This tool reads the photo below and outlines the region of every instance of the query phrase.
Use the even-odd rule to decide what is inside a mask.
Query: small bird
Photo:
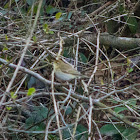
[[[67,63],[62,60],[58,59],[60,60],[54,60],[53,64],[55,76],[59,79],[63,81],[69,81],[76,78],[79,78],[83,75],[81,73],[74,68],[71,64]]]

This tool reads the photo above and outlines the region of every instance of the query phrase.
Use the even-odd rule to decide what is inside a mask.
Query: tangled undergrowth
[[[140,22],[137,18],[132,16],[138,9],[137,6],[140,2],[126,3],[128,2],[109,1],[101,4],[102,0],[96,3],[89,0],[87,2],[81,1],[76,3],[75,1],[67,2],[51,1],[47,2],[43,1],[41,9],[40,7],[42,0],[33,3],[28,1],[24,2],[19,0],[18,2],[13,2],[10,7],[7,13],[9,2],[1,3],[1,19],[0,24],[1,28],[0,43],[0,114],[0,119],[1,123],[0,128],[0,139],[43,139],[47,140],[66,139],[87,140],[85,139],[106,140],[134,140],[139,138],[140,122],[140,89],[139,47],[130,49],[120,47],[120,49],[114,47],[114,43],[108,46],[104,44],[100,44],[101,40],[100,36],[104,31],[117,36],[134,37],[139,39],[139,32],[136,27]],[[53,60],[58,56],[72,64],[85,77],[80,79],[76,79],[68,82],[60,81],[53,73]],[[130,24],[134,24],[135,28],[130,26]]]

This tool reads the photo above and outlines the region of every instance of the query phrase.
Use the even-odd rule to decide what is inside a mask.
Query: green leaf
[[[79,123],[76,130],[76,134],[81,134],[77,136],[76,139],[81,140],[87,140],[88,138],[88,130],[84,125],[80,124]]]
[[[48,29],[48,24],[46,22],[43,26],[43,29],[47,29],[46,28]]]
[[[10,94],[12,99],[16,99],[17,97],[17,95],[15,95],[15,92],[11,92]]]
[[[7,46],[5,45],[3,49],[2,50],[3,52],[8,50]]]
[[[54,34],[53,30],[52,32],[50,29],[48,33],[50,34]]]
[[[59,13],[56,13],[55,17],[57,20],[61,17],[62,13],[61,12],[57,12]]]
[[[43,28],[44,32],[48,33],[49,31],[48,23],[47,25],[46,22],[43,26]]]
[[[131,61],[128,57],[127,59],[127,66],[130,66],[131,62]]]
[[[38,114],[38,119],[41,120],[47,117],[48,112],[48,108],[43,106],[38,106],[34,108],[34,113],[37,114]]]
[[[137,106],[136,105],[137,102],[135,98],[130,98],[132,99],[127,100],[128,104],[133,106]],[[128,101],[129,101],[129,102],[128,103]]]
[[[116,24],[117,22],[113,20],[109,20],[111,21],[106,22],[107,28],[108,33],[111,34],[115,33],[116,31],[116,27],[117,29],[118,24]],[[107,50],[107,45],[106,48]]]
[[[38,7],[39,6],[35,5],[33,11],[34,14],[38,13],[37,12]],[[40,12],[41,12],[41,11],[40,10]]]
[[[10,111],[12,108],[13,107],[6,106],[6,109]]]
[[[127,68],[127,72],[130,73],[133,71],[133,68]]]
[[[29,88],[27,94],[29,96],[33,95],[35,93],[36,89],[34,88]]]
[[[26,128],[28,129],[30,127],[32,128],[29,130],[36,131],[41,131],[45,130],[45,124],[43,123],[42,122],[34,126],[33,126],[36,122],[35,123],[35,118],[30,117],[30,119],[29,117],[26,121]],[[34,127],[31,127],[32,126]]]
[[[48,135],[48,140],[59,140],[58,136],[51,134]]]
[[[116,126],[116,128],[112,124],[107,124],[101,127],[100,129],[101,134],[103,134],[103,135],[111,136],[115,134],[118,134],[119,133],[118,130],[121,132],[123,132],[125,130],[125,127],[124,126],[120,126],[120,125],[115,125]],[[118,128],[116,129],[116,128]],[[117,129],[119,129],[117,130]]]
[[[72,109],[69,105],[66,109],[66,110],[65,114],[68,115],[72,113]]]
[[[77,135],[75,139],[78,140],[87,140],[88,138],[88,130],[84,125],[80,124],[77,125],[76,134],[74,135]],[[71,125],[67,127],[69,127],[69,129],[68,131],[68,128],[63,130],[63,138],[66,139],[70,138],[71,136],[69,131],[70,130],[72,132],[73,132],[73,128]]]
[[[109,99],[108,100],[115,104],[118,104],[118,101],[114,100],[116,99],[111,98]]]
[[[4,7],[6,9],[11,5],[16,2],[14,1],[16,0],[12,0],[8,2],[7,2]]]
[[[69,21],[72,15],[72,12],[69,12],[68,15],[68,19]]]
[[[59,10],[56,9],[56,8],[50,5],[48,7],[47,5],[46,12],[47,14],[51,14],[51,15]]]
[[[37,39],[35,35],[33,36],[33,40],[36,44],[37,40]]]
[[[27,128],[34,125],[34,124],[38,123],[36,126],[32,127],[31,131],[32,130],[41,131],[41,130],[45,130],[45,125],[46,124],[42,123],[42,119],[43,121],[46,117],[47,119],[48,113],[48,108],[40,106],[36,106],[38,107],[34,107],[33,110],[34,110],[29,118],[27,119],[26,120],[25,125],[26,123],[26,128]]]
[[[54,32],[49,29],[48,24],[44,24],[43,27],[44,32],[48,34],[54,34]]]
[[[119,134],[115,134],[111,137],[112,139],[110,140],[122,140],[122,136],[118,133]]]
[[[68,128],[72,131],[70,132],[74,131],[72,130],[72,126],[67,126],[69,127],[65,129],[64,128],[62,132],[63,134],[63,138],[66,139],[70,138],[71,136],[69,131]]]
[[[135,140],[138,134],[138,130],[137,130],[133,128],[128,128],[124,130],[122,134],[124,135],[126,139],[123,138],[122,140],[127,140],[125,139],[130,140]]]
[[[124,5],[120,4],[122,5],[119,4],[119,11],[122,15],[123,14],[125,10]]]
[[[35,2],[37,0],[27,0],[25,1],[29,4],[28,5],[32,6]]]
[[[128,108],[124,107],[115,107],[114,110],[116,113],[119,113],[125,110],[128,110]]]
[[[128,24],[129,22],[128,26],[131,32],[131,33],[135,34],[138,29],[138,23],[135,17],[124,17],[127,22]],[[130,24],[132,25],[129,25]]]
[[[87,63],[88,61],[87,57],[82,53],[79,53],[80,59],[83,63]]]
[[[63,52],[63,56],[69,58],[70,56],[69,52],[71,52],[71,47],[70,49],[64,48]]]
[[[9,36],[5,35],[5,38],[8,42],[8,37]]]
[[[77,129],[78,132],[82,132],[87,131],[89,130],[83,125],[82,124],[78,124]]]
[[[0,9],[0,13],[4,15],[6,15],[8,12],[8,10],[3,10],[5,9],[1,10]]]

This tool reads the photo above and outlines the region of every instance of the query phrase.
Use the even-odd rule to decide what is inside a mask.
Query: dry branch
[[[125,49],[131,49],[135,48],[140,47],[140,38],[134,38],[122,37],[118,37],[111,35],[110,35],[107,33],[101,33],[100,36],[100,44],[102,45],[109,46],[115,48],[127,50]],[[94,43],[98,42],[97,41],[97,36],[93,34],[89,34],[91,35],[82,36],[84,37],[88,40]]]

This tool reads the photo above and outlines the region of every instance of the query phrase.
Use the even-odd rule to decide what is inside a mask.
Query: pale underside
[[[76,69],[72,67],[72,65],[67,64],[62,61],[58,61],[53,63],[55,64],[54,67],[55,76],[61,80],[68,81],[76,78],[81,76],[81,73],[76,70]]]
[[[66,73],[62,73],[62,71],[57,71],[56,73],[55,71],[55,76],[61,80],[65,81],[69,81],[77,77],[77,76],[70,74]]]

